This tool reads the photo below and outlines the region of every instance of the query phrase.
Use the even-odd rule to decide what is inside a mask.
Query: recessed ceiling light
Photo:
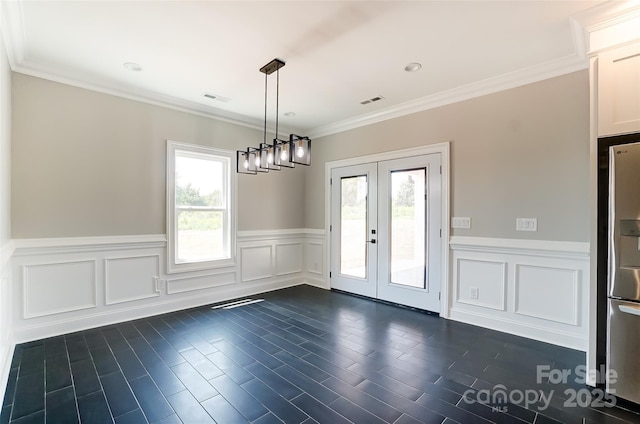
[[[404,69],[407,72],[415,72],[421,69],[422,67],[422,65],[420,63],[414,62],[406,65]]]
[[[288,112],[284,113],[284,116],[289,117],[295,117],[296,115],[296,113],[292,112]]]
[[[138,72],[142,71],[142,67],[140,64],[133,62],[125,62],[123,65],[126,69],[134,72]]]

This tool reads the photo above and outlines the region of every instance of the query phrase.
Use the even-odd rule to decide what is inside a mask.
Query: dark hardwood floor
[[[331,423],[447,423],[639,423],[640,416],[619,407],[582,406],[594,400],[598,394],[575,381],[573,374],[565,383],[553,384],[546,378],[538,379],[537,366],[552,370],[574,370],[586,360],[581,352],[442,319],[432,315],[307,286],[300,286],[252,297],[266,301],[228,310],[202,307],[17,345],[0,416],[0,424],[11,423],[186,423]],[[501,402],[503,393],[509,402]]]

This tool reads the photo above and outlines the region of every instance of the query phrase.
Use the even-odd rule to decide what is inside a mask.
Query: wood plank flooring
[[[211,305],[23,344],[16,347],[0,418],[0,424],[49,423],[159,423],[163,424],[306,423],[390,423],[401,424],[424,423],[569,423],[640,423],[640,415],[618,407],[572,406],[572,392],[583,402],[592,392],[573,378],[559,385],[538,377],[537,366],[546,366],[550,370],[573,370],[585,362],[584,353],[452,321],[416,311],[306,286],[300,286],[259,295],[265,301],[233,309],[211,309]],[[540,390],[544,397],[552,393],[549,402],[540,398]],[[505,403],[499,396],[500,392],[507,396]]]

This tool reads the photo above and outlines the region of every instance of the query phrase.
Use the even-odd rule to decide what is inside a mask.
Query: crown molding
[[[310,129],[280,127],[283,133],[304,133],[313,138],[321,137],[431,109],[559,76],[588,68],[588,32],[604,21],[614,21],[630,10],[629,2],[610,2],[592,8],[570,19],[575,53],[566,57],[508,73],[437,93],[377,111]],[[30,62],[26,48],[27,42],[25,34],[21,1],[2,1],[2,25],[0,29],[4,36],[10,66],[13,71],[77,87],[196,115],[260,131],[264,129],[262,121],[197,103],[131,87],[107,86],[96,81],[88,81],[81,75],[65,75],[54,69],[47,69]],[[273,133],[275,128],[269,124],[267,130]],[[632,9],[638,11],[640,6]]]
[[[586,69],[588,68],[588,60],[584,54],[573,54],[573,55],[483,80],[410,101],[369,114],[365,114],[349,119],[318,127],[306,132],[313,138],[317,138],[341,132],[419,112],[505,90],[559,76]]]
[[[96,82],[86,81],[81,77],[63,75],[55,71],[36,66],[25,60],[18,62],[14,60],[15,65],[11,67],[12,71],[23,74],[75,87],[122,98],[207,118],[263,132],[264,128],[264,121],[210,107],[197,103],[158,93],[129,86],[106,86]],[[279,133],[299,133],[303,131],[297,128],[285,127],[279,124]],[[275,133],[275,127],[270,123],[267,127],[267,132]]]
[[[603,4],[586,10],[578,14],[571,18],[572,28],[574,32],[574,40],[579,39],[583,46],[583,50],[590,55],[595,54],[603,46],[595,46],[591,45],[591,35],[596,32],[609,29],[614,26],[627,24],[637,28],[636,24],[629,21],[640,20],[640,0],[633,0],[629,1],[610,1]],[[636,33],[636,38],[640,37],[640,33]]]
[[[109,85],[96,81],[87,80],[85,76],[66,74],[59,70],[38,65],[30,61],[28,54],[22,5],[22,1],[4,1],[0,2],[0,29],[2,33],[11,71],[64,84],[101,93],[204,117],[260,131],[264,131],[264,121],[197,103],[130,86]],[[279,127],[282,133],[299,133],[303,132],[300,128],[288,127],[280,123]],[[275,133],[275,126],[271,122],[267,126],[267,132]]]
[[[585,31],[589,32],[620,23],[628,20],[636,16],[640,15],[640,1],[637,0],[633,1],[609,1],[603,4],[588,9],[575,15],[572,19],[576,21]]]

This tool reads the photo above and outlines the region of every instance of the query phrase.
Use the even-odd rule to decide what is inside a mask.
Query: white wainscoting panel
[[[90,308],[94,308],[97,304],[96,297],[96,289],[97,281],[95,260],[84,260],[82,261],[75,261],[52,263],[31,264],[23,268],[23,290],[24,318],[32,318]]]
[[[306,233],[304,252],[305,283],[325,289],[330,289],[328,275],[328,264],[326,261],[326,247],[325,243],[326,239],[326,235],[324,230],[308,229]]]
[[[105,259],[105,303],[108,305],[145,299],[159,296],[160,294],[156,286],[157,279],[160,279],[160,264],[161,256],[157,254],[155,255],[122,257],[118,258],[109,258]]]
[[[319,275],[323,275],[324,261],[323,255],[324,251],[324,247],[323,243],[315,241],[307,241],[306,256],[307,272]]]
[[[276,275],[279,276],[298,273],[302,273],[302,254],[303,246],[301,242],[295,243],[285,243],[276,245]]]
[[[241,256],[241,274],[242,282],[246,282],[263,279],[267,279],[273,277],[273,248],[270,244],[266,246],[241,246],[240,248]]]
[[[506,309],[506,296],[505,292],[506,286],[506,262],[489,261],[472,259],[459,258],[456,262],[457,270],[457,294],[456,298],[458,302],[502,311]],[[471,294],[472,290],[476,291],[477,298],[473,298]]]
[[[589,243],[528,240],[497,239],[453,236],[450,241],[453,260],[452,289],[454,293],[449,315],[452,319],[530,338],[585,351],[588,347]],[[471,288],[478,288],[478,299],[471,299]]]
[[[528,316],[557,322],[574,326],[578,325],[579,292],[578,288],[579,280],[579,270],[517,264],[515,274],[515,313]]]
[[[227,272],[216,274],[203,275],[171,278],[167,280],[167,294],[171,295],[190,291],[199,290],[218,287],[228,285],[236,284],[236,273],[235,272]]]
[[[219,268],[166,275],[166,235],[141,235],[13,240],[14,249],[9,260],[10,289],[8,302],[12,305],[11,315],[2,319],[11,322],[10,340],[19,343],[114,323],[248,296],[304,283],[309,275],[306,261],[307,236],[320,245],[315,246],[322,251],[324,232],[319,230],[287,229],[283,230],[248,231],[237,233],[236,264]],[[324,282],[322,271],[312,283],[320,286]],[[322,256],[313,259],[321,271],[323,266]]]

